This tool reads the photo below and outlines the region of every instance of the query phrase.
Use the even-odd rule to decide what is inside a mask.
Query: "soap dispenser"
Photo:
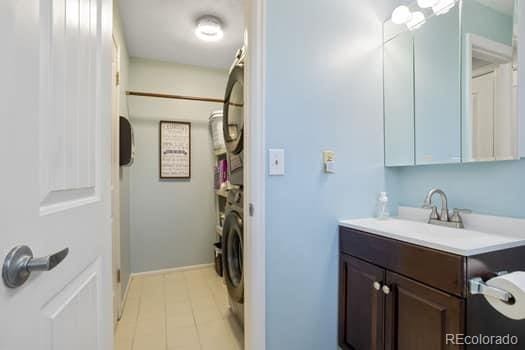
[[[377,203],[377,209],[376,218],[380,220],[386,220],[390,217],[389,208],[389,201],[388,196],[386,192],[381,192],[379,195]]]

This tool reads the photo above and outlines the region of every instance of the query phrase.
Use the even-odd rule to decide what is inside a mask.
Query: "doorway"
[[[243,288],[239,288],[247,274],[238,271],[235,298],[221,274],[230,271],[227,258],[221,255],[227,250],[222,247],[226,219],[231,212],[236,213],[237,238],[244,236],[242,221],[247,200],[243,194],[244,162],[247,158],[242,153],[242,142],[233,142],[230,138],[246,139],[242,123],[227,122],[229,134],[218,148],[210,117],[237,120],[244,105],[238,91],[231,94],[236,100],[228,103],[227,86],[233,71],[240,84],[231,84],[238,90],[243,88],[241,71],[244,63],[244,23],[229,14],[233,6],[220,7],[223,1],[216,2],[219,8],[188,10],[193,5],[183,1],[174,1],[170,8],[138,2],[119,1],[115,4],[115,31],[124,33],[117,36],[120,64],[120,98],[125,100],[124,111],[119,111],[131,125],[134,142],[134,159],[129,166],[121,167],[120,194],[112,197],[120,199],[120,230],[122,237],[129,236],[128,247],[122,247],[121,270],[128,264],[130,275],[122,274],[122,283],[126,292],[122,294],[123,311],[116,328],[116,348],[131,349],[147,344],[163,347],[190,346],[197,348],[216,348],[221,344],[226,348],[244,348],[243,317],[245,305]],[[156,32],[152,19],[178,27],[182,39]],[[243,0],[238,0],[233,7],[239,16],[244,16]],[[129,185],[123,184],[122,169],[129,171]],[[246,261],[246,252],[237,248],[238,261]],[[209,40],[214,32],[225,42]],[[227,141],[241,146],[229,151]],[[129,198],[129,214],[123,210],[127,205],[125,197]],[[184,41],[193,42],[193,46],[184,47]],[[244,243],[240,239],[235,247],[242,248]],[[173,51],[169,49],[169,45],[183,49]],[[143,15],[147,11],[154,14],[149,18]],[[224,105],[236,110],[225,112]],[[211,342],[209,334],[215,334],[216,338]],[[158,50],[157,40],[165,49]],[[176,12],[178,16],[165,16]],[[224,129],[221,125],[220,136]]]

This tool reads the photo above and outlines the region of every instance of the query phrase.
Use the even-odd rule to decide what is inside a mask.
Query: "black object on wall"
[[[120,130],[120,136],[119,134],[120,142],[120,160],[119,162],[120,166],[128,166],[132,165],[134,156],[134,147],[133,130],[131,125],[128,119],[124,117],[120,116],[119,126]]]

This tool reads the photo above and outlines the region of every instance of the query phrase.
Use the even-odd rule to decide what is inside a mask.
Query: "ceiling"
[[[242,0],[118,0],[118,6],[124,29],[124,33],[130,57],[135,57],[217,68],[229,68],[233,61],[236,51],[242,46],[244,25]],[[194,33],[197,19],[204,15],[214,15],[221,19],[223,25],[224,37],[220,42],[204,42],[197,38]]]

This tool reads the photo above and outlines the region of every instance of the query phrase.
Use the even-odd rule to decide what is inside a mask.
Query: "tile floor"
[[[231,313],[229,307],[226,287],[222,279],[217,276],[212,267],[203,269],[169,273],[161,275],[140,276],[132,279],[122,317],[116,328],[115,341],[115,350],[243,350],[243,338],[242,329],[237,321]]]

